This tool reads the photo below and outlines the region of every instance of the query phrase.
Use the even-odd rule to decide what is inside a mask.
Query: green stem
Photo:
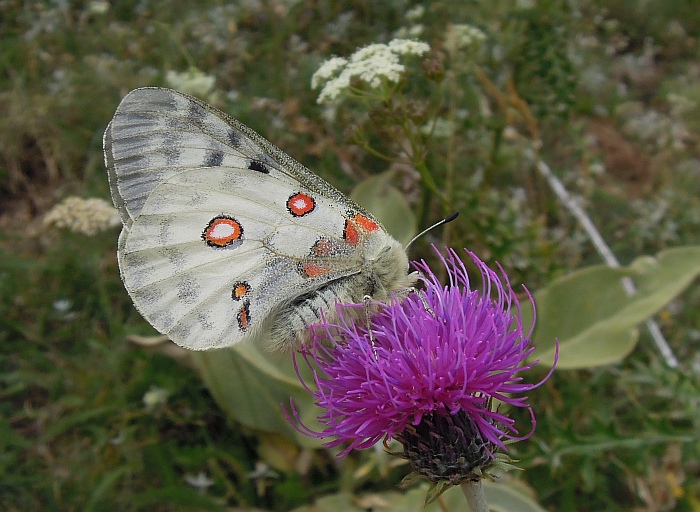
[[[446,199],[444,195],[441,191],[437,184],[434,180],[428,168],[423,159],[419,160],[421,161],[414,162],[414,166],[419,172],[423,181],[430,191],[436,195],[444,205],[446,203]]]
[[[384,154],[373,148],[367,143],[364,140],[360,146],[363,150],[380,159],[388,162],[392,162],[396,159]]]
[[[477,480],[464,483],[460,485],[469,506],[470,512],[489,512],[489,508],[482,486],[481,480]]]

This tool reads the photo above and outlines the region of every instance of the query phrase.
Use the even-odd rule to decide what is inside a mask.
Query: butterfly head
[[[392,293],[407,289],[413,287],[418,277],[417,272],[409,273],[409,261],[404,249],[398,241],[388,236],[384,243],[374,257],[370,257],[369,262],[369,274],[372,278],[374,289],[370,295],[373,299],[383,301],[389,299]]]

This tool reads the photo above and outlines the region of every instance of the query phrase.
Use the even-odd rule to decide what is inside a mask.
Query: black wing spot
[[[176,130],[177,127],[174,127],[175,129],[168,131],[163,134],[163,140],[162,147],[170,147],[177,146],[181,144],[183,140],[183,134]]]
[[[206,155],[204,165],[206,167],[212,167],[221,166],[223,161],[224,155],[223,151],[219,150],[210,150]]]
[[[201,129],[204,125],[204,119],[206,115],[206,110],[196,103],[194,102],[190,102],[188,110],[187,117],[190,121],[192,123],[197,126]]]
[[[229,130],[228,135],[228,139],[233,148],[239,148],[242,144],[240,136],[233,130]]]
[[[266,165],[262,162],[257,160],[251,160],[251,161],[248,168],[252,170],[266,174],[269,174],[269,170]]]

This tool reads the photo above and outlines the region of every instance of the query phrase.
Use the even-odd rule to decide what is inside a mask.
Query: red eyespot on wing
[[[247,301],[245,301],[237,315],[237,319],[238,325],[241,331],[245,331],[249,327],[250,323],[250,303]]]
[[[232,299],[238,301],[242,299],[250,290],[250,285],[246,282],[241,281],[234,284],[232,291]]]
[[[375,222],[367,217],[359,214],[356,214],[353,219],[357,225],[365,231],[370,232],[374,231],[379,229],[379,225]]]
[[[312,278],[323,276],[331,271],[331,267],[326,265],[321,265],[317,263],[305,262],[301,262],[298,268],[301,275],[305,277]]]
[[[326,238],[319,238],[312,247],[311,254],[312,256],[316,256],[325,257],[331,256],[338,252],[338,248],[337,244],[330,240]]]
[[[356,245],[359,241],[360,236],[355,223],[351,221],[346,219],[343,233],[343,237],[349,244]]]
[[[219,215],[211,220],[202,233],[202,239],[211,247],[221,248],[229,246],[237,241],[242,239],[243,233],[243,227],[235,218],[225,215]]]
[[[301,217],[313,211],[316,205],[315,200],[310,196],[301,192],[293,194],[288,198],[286,205],[289,212],[296,217]]]
[[[379,229],[379,225],[375,222],[367,217],[359,214],[355,214],[352,219],[346,219],[343,234],[344,239],[350,244],[355,245],[359,243],[361,235],[360,231],[368,233]]]

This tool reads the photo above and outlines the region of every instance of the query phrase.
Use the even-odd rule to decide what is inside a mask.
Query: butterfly
[[[390,300],[394,293],[411,288],[418,276],[410,271],[406,251],[371,214],[248,127],[195,97],[164,88],[139,88],[124,96],[105,132],[103,143],[111,194],[124,226],[118,241],[118,261],[122,280],[137,310],[155,328],[183,347],[198,350],[227,347],[250,339],[266,343],[271,350],[291,350],[310,340],[309,325],[337,319],[336,303]]]

